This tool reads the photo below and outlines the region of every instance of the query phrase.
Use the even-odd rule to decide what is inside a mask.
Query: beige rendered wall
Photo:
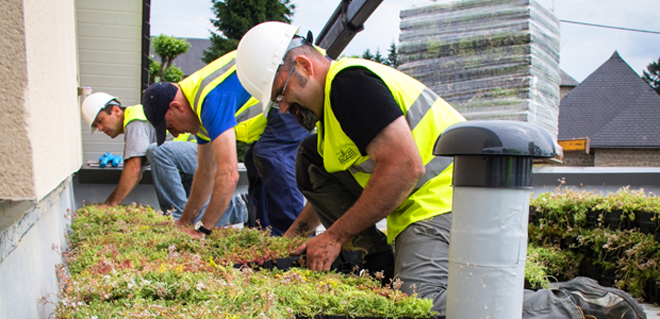
[[[0,199],[12,198],[16,199],[37,197],[33,181],[32,156],[31,145],[28,134],[28,122],[29,112],[26,106],[28,77],[27,72],[26,42],[23,9],[23,0],[2,0],[2,10],[0,10],[0,30],[4,30],[0,39],[0,53],[2,57],[0,61],[0,115],[0,134],[6,138],[0,139]]]
[[[43,1],[37,0],[25,0],[25,24],[28,82],[26,104],[29,114],[29,138],[32,144],[34,178],[36,198],[41,199],[81,167],[82,161],[79,102],[77,90],[78,82],[75,17],[75,7],[74,0]]]
[[[0,65],[0,110],[3,115],[0,119],[0,131],[4,137],[0,142],[0,199],[23,200],[40,200],[81,167],[80,117],[77,94],[77,64],[75,34],[75,14],[73,1],[3,0],[0,19],[3,35],[0,39],[0,53],[4,56]]]
[[[0,41],[0,133],[3,137],[0,141],[0,283],[0,318],[51,318],[53,304],[39,304],[38,299],[50,296],[53,302],[59,288],[54,266],[62,262],[62,256],[52,247],[65,248],[65,236],[68,220],[65,216],[68,210],[74,208],[72,174],[78,170],[82,163],[79,110],[74,0],[0,0],[0,26],[2,33]]]

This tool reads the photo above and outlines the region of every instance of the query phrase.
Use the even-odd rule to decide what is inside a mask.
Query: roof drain
[[[449,252],[449,276],[447,286],[447,318],[522,318],[522,311],[527,241],[528,211],[531,187],[532,166],[534,158],[555,159],[557,152],[556,144],[545,130],[531,123],[515,121],[469,121],[456,124],[446,129],[435,144],[434,154],[438,156],[454,156],[452,225]]]

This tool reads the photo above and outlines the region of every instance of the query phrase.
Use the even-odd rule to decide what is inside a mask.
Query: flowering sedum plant
[[[66,263],[59,268],[61,289],[55,312],[55,318],[280,318],[314,317],[321,314],[354,317],[411,318],[426,318],[431,316],[432,301],[409,296],[398,290],[402,282],[397,281],[383,287],[377,279],[367,275],[347,275],[330,272],[316,272],[300,268],[288,270],[257,270],[247,267],[234,268],[234,265],[246,262],[261,262],[288,256],[289,251],[305,242],[307,238],[288,239],[270,236],[267,230],[225,228],[216,230],[204,240],[194,239],[179,232],[173,224],[158,226],[169,219],[148,207],[133,205],[108,208],[87,205],[74,214],[69,237],[70,248],[64,252]]]

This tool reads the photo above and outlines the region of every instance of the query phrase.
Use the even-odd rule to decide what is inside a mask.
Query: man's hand
[[[307,253],[306,264],[309,269],[317,271],[322,271],[324,270],[329,271],[332,264],[339,255],[342,247],[342,243],[334,239],[327,232],[312,238],[306,243],[306,251]],[[293,252],[298,252],[304,245],[298,248]]]
[[[173,221],[171,220],[166,221],[160,222],[155,225],[159,226],[166,226],[172,224]]]
[[[181,221],[181,219],[174,221],[174,225],[180,228],[185,228],[183,227],[190,226],[188,224]]]
[[[296,256],[297,256],[301,255],[305,253],[307,248],[307,244],[305,243],[304,243],[298,247],[291,252],[291,255]]]
[[[181,231],[186,234],[192,236],[190,237],[201,239],[205,238],[205,236],[203,233],[195,231],[194,229],[190,228],[180,228]]]

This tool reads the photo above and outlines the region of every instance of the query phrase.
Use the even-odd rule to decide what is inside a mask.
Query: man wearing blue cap
[[[125,162],[119,182],[116,188],[109,196],[105,204],[112,206],[122,203],[126,197],[137,185],[141,178],[143,166],[150,165],[159,204],[162,211],[169,211],[175,220],[179,218],[187,201],[187,195],[190,191],[192,177],[197,168],[196,148],[193,143],[188,143],[188,134],[181,134],[174,140],[171,135],[167,134],[166,143],[161,147],[156,147],[156,133],[153,127],[147,122],[142,105],[124,107],[115,96],[102,92],[97,92],[86,97],[82,104],[81,111],[83,118],[90,126],[92,133],[96,128],[112,138],[124,134],[124,156]],[[244,223],[247,218],[247,207],[239,194],[232,199],[232,203],[217,225]]]
[[[210,234],[212,226],[220,219],[230,201],[239,177],[235,140],[251,143],[246,154],[245,159],[249,182],[249,201],[256,209],[256,216],[262,227],[270,227],[273,234],[280,235],[286,231],[302,210],[304,203],[303,195],[297,190],[295,179],[295,153],[298,145],[309,133],[298,124],[294,116],[271,109],[264,118],[261,104],[247,92],[239,82],[235,72],[235,51],[223,56],[178,83],[163,82],[152,85],[144,92],[143,103],[146,117],[156,129],[158,144],[164,143],[166,129],[175,136],[185,132],[196,134],[198,146],[198,167],[194,177],[189,200],[177,225],[186,226],[191,224],[210,195],[207,211],[193,229],[183,228],[184,232],[201,238],[202,234]]]

